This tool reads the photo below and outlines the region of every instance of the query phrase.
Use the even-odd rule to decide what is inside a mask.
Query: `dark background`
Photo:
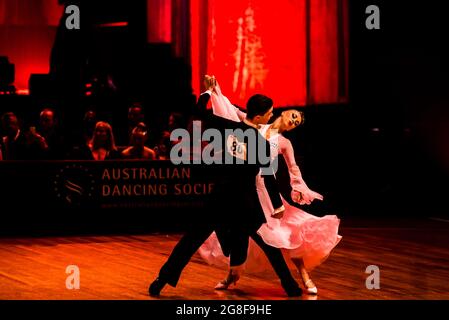
[[[311,187],[328,195],[330,210],[334,204],[338,215],[346,216],[449,217],[447,202],[449,169],[448,145],[449,137],[448,86],[449,82],[448,53],[445,39],[448,34],[444,11],[441,5],[435,1],[418,3],[403,1],[350,1],[350,103],[345,106],[311,106],[306,109],[306,123],[298,139],[299,149],[304,151],[303,173]],[[365,26],[365,7],[374,3],[380,7],[381,30],[367,30]]]
[[[316,203],[306,210],[317,215],[336,214],[340,217],[432,217],[449,218],[449,210],[447,201],[449,174],[449,96],[449,69],[447,58],[449,53],[446,47],[447,29],[443,5],[438,1],[415,3],[404,1],[369,1],[351,0],[350,5],[350,24],[349,77],[350,99],[348,104],[309,106],[302,108],[306,117],[304,126],[287,135],[294,144],[301,170],[309,187],[325,195],[324,203]],[[124,120],[127,108],[120,107],[137,99],[152,107],[145,110],[151,127],[157,128],[170,110],[176,110],[188,115],[195,101],[190,86],[190,67],[186,58],[175,58],[167,45],[149,45],[145,40],[145,20],[138,5],[112,7],[112,14],[129,15],[131,27],[117,34],[109,34],[87,29],[72,39],[64,38],[59,31],[52,56],[52,66],[58,66],[58,50],[69,52],[72,56],[71,62],[62,65],[67,69],[60,75],[57,70],[47,86],[38,81],[35,93],[28,97],[0,97],[0,111],[13,110],[26,119],[36,116],[38,106],[47,101],[57,102],[61,115],[67,119],[79,117],[88,107],[95,106],[106,119],[115,115]],[[71,72],[79,74],[81,78],[97,74],[112,73],[121,90],[87,98],[80,93],[80,78],[66,76]],[[365,8],[372,3],[380,7],[381,30],[367,30],[365,26]],[[287,176],[281,166],[280,178],[284,195],[288,197]],[[101,14],[92,3],[88,19],[101,19]],[[92,68],[85,68],[85,55],[91,57]],[[168,88],[166,75],[178,80]]]

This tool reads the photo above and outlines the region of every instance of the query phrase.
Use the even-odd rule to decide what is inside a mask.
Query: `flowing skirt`
[[[338,230],[340,221],[338,217],[334,215],[327,215],[322,217],[318,217],[308,213],[290,204],[282,198],[283,203],[285,207],[285,212],[282,219],[273,219],[270,214],[274,211],[267,191],[262,180],[258,175],[257,180],[257,187],[259,199],[263,209],[267,222],[260,227],[258,233],[266,243],[272,246],[287,250],[291,258],[301,258],[306,269],[310,271],[325,261],[334,247],[338,244],[342,237],[338,234]],[[198,252],[208,264],[224,267],[229,266],[229,260],[223,254],[219,242],[214,232],[201,247]],[[250,241],[246,266],[246,271],[261,271],[266,265],[262,250],[252,241]]]

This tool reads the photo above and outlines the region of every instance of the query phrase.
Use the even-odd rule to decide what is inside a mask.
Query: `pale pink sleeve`
[[[292,188],[292,200],[296,202],[297,192],[301,193],[301,199],[297,201],[300,204],[309,204],[315,199],[319,200],[323,200],[323,196],[317,192],[310,190],[302,177],[301,171],[296,163],[294,154],[294,150],[291,141],[281,135],[279,137],[279,151],[283,156],[286,162],[288,169],[290,177],[290,184]]]
[[[279,151],[283,156],[286,162],[288,168],[290,179],[290,184],[293,189],[297,189],[301,186],[306,185],[302,177],[301,171],[296,163],[295,159],[294,152],[291,142],[286,138],[281,135],[279,137]]]
[[[243,121],[247,114],[241,111],[231,103],[227,97],[223,95],[219,86],[217,82],[216,90],[212,94],[211,98],[213,114],[220,117],[238,122]]]

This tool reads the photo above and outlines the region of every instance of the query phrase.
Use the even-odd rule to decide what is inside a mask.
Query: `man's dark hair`
[[[128,111],[131,109],[136,108],[137,108],[141,110],[141,114],[142,112],[143,114],[144,110],[142,103],[138,102],[136,102],[132,103],[130,106],[129,104]]]
[[[247,118],[252,119],[256,116],[261,116],[268,112],[268,111],[273,105],[273,100],[270,98],[264,95],[258,94],[251,96],[247,103]]]
[[[55,110],[54,110],[51,108],[45,107],[47,108],[42,109],[39,114],[40,115],[44,113],[45,112],[51,112],[55,118],[56,117],[56,113]]]

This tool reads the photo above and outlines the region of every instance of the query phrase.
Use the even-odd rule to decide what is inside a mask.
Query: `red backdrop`
[[[347,14],[347,0],[191,0],[191,56],[193,75],[193,85],[196,95],[200,91],[203,74],[214,74],[219,81],[224,93],[235,103],[244,106],[246,101],[252,94],[261,92],[272,97],[276,106],[285,106],[343,102],[347,100],[347,49],[348,45]]]
[[[171,43],[172,39],[172,18],[171,20],[172,12],[172,0],[147,0],[147,39],[149,43]]]
[[[216,74],[224,91],[234,102],[243,106],[249,96],[257,92],[262,92],[273,97],[277,106],[343,102],[347,100],[347,65],[348,59],[347,0],[190,0],[190,56],[192,64],[192,77],[195,93],[199,93],[202,76],[207,73]],[[0,55],[7,55],[16,66],[16,88],[27,89],[30,73],[48,73],[50,53],[59,19],[64,8],[56,0],[0,0]],[[182,55],[185,24],[179,11],[186,10],[181,0],[148,0],[148,42],[173,42],[177,56]]]
[[[50,54],[56,32],[57,25],[62,14],[63,6],[58,5],[58,0],[0,0],[0,56],[8,56],[11,63],[15,63],[16,73],[15,87],[20,90],[28,88],[28,81],[31,73],[49,73]]]

